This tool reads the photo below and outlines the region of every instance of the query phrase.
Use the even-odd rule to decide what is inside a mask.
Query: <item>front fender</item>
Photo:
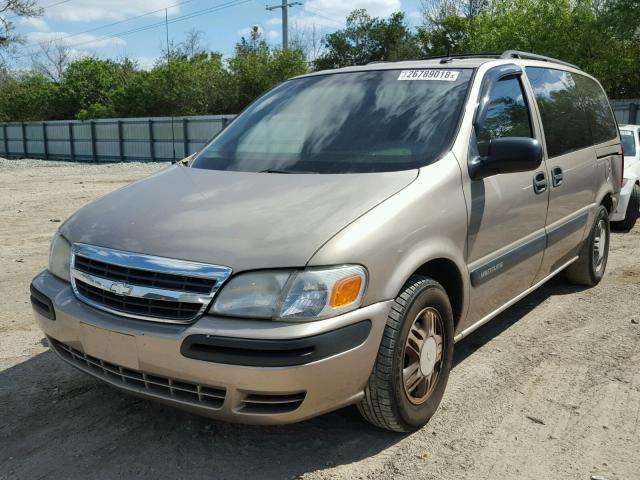
[[[468,274],[464,255],[466,240],[467,213],[461,185],[461,175],[458,163],[453,155],[449,154],[436,163],[422,168],[418,177],[413,183],[357,219],[324,244],[311,258],[308,265],[313,266],[353,263],[364,265],[369,271],[369,284],[363,301],[365,305],[395,298],[408,278],[428,261],[445,258],[456,265],[463,280],[463,318],[466,311],[466,300],[468,296]]]

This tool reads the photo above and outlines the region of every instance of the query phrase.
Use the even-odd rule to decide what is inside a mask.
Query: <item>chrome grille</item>
[[[82,296],[100,304],[124,312],[134,313],[148,317],[173,319],[178,320],[188,320],[194,318],[199,312],[201,308],[201,304],[158,300],[118,295],[94,286],[88,284],[76,278],[75,282],[77,290]]]
[[[231,274],[231,270],[227,267],[139,254],[75,243],[72,250],[71,271],[71,279],[74,292],[79,299],[92,306],[118,315],[147,320],[172,323],[190,323],[203,314],[216,292]]]
[[[80,256],[76,256],[74,265],[76,269],[92,275],[96,275],[102,278],[145,286],[181,291],[189,291],[199,293],[209,293],[216,283],[216,278],[201,278],[162,273],[129,268],[111,264],[97,260]]]
[[[223,405],[226,392],[223,388],[199,385],[130,369],[107,362],[79,351],[61,342],[49,337],[49,342],[56,353],[67,362],[92,375],[132,391],[149,394],[158,397],[174,400],[179,400],[183,402],[215,409],[220,409]]]

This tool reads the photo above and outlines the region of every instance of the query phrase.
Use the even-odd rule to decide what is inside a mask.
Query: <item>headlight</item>
[[[359,307],[366,288],[367,276],[364,266],[345,266],[297,271],[264,271],[241,274],[233,278],[220,292],[213,305],[211,313],[230,316],[293,321],[302,321],[322,319],[348,312]]]
[[[68,282],[70,281],[70,270],[71,246],[69,242],[57,231],[51,242],[50,249],[48,270],[56,276]]]

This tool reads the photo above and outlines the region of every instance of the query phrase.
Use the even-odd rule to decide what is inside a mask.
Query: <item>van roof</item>
[[[326,74],[381,70],[412,69],[437,68],[476,68],[488,62],[504,63],[508,62],[523,65],[534,65],[539,66],[552,64],[557,67],[575,70],[581,70],[577,66],[554,58],[531,53],[512,50],[508,50],[502,53],[463,54],[412,60],[372,62],[366,65],[352,66],[329,70],[320,71],[301,76],[310,76]]]

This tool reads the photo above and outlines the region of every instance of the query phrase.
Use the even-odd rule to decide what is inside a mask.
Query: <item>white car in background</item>
[[[640,214],[640,125],[621,125],[619,127],[624,148],[624,175],[623,186],[620,196],[620,200],[616,210],[611,217],[611,222],[614,229],[627,231],[633,228]]]

